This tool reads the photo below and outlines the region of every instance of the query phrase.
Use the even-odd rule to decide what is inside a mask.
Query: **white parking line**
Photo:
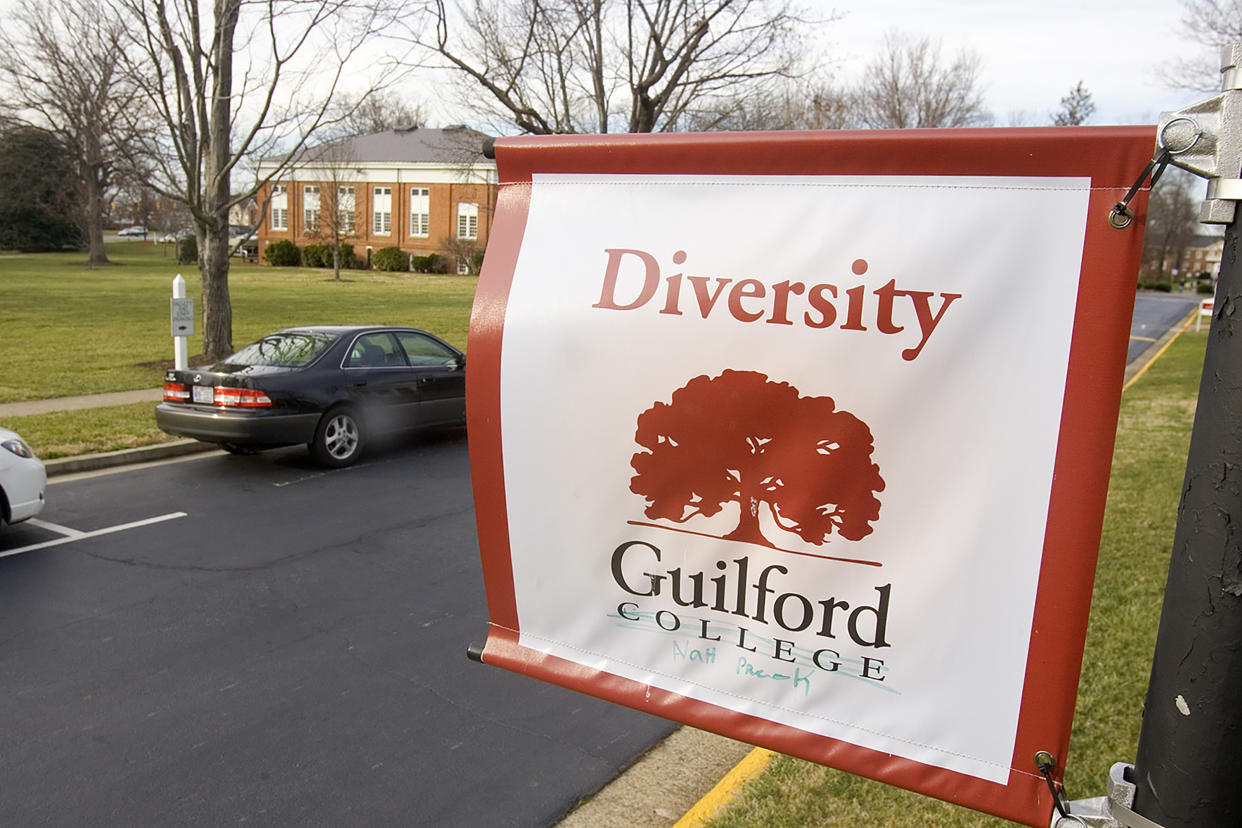
[[[65,536],[53,540],[8,550],[0,550],[0,558],[8,556],[50,547],[85,539],[124,531],[187,516],[185,512],[177,512],[87,532],[83,532],[31,519],[30,523],[34,525],[64,534]]]
[[[31,518],[26,521],[27,524],[41,528],[71,538],[79,538],[85,535],[84,532],[67,527],[43,521],[35,518]]]

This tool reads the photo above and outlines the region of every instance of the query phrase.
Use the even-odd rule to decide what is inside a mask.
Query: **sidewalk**
[[[91,408],[123,405],[142,402],[159,402],[162,398],[162,388],[151,388],[128,391],[27,401],[8,403],[0,403],[0,423],[7,418]]]
[[[171,439],[167,442],[131,449],[54,459],[43,461],[49,478],[72,473],[91,471],[170,458],[215,449],[212,445],[194,440]],[[150,388],[128,391],[8,403],[0,403],[0,427],[10,418],[58,412],[115,406],[146,402],[155,403],[162,399],[162,388]]]

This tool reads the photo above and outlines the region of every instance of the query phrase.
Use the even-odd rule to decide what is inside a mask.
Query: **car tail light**
[[[214,390],[214,404],[223,407],[240,407],[247,408],[268,407],[272,406],[272,401],[266,393],[257,389],[216,386]]]
[[[184,383],[166,382],[163,385],[163,401],[181,402],[190,400],[191,394],[190,387]]]

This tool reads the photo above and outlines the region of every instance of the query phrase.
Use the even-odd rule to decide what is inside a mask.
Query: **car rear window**
[[[289,332],[269,335],[240,350],[224,361],[230,364],[241,365],[287,367],[300,367],[310,364],[330,346],[337,336],[324,333],[306,332]]]

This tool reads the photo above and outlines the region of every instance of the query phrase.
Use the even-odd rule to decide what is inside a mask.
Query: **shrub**
[[[178,248],[178,264],[186,264],[197,263],[198,255],[197,241],[195,235],[188,235],[180,238],[177,243]]]
[[[408,270],[408,255],[397,246],[389,246],[373,251],[371,262],[375,270],[396,272]]]
[[[281,240],[268,245],[263,254],[265,259],[274,266],[295,266],[299,264],[300,258],[300,252],[296,245],[287,240]]]
[[[1214,286],[1209,282],[1197,284],[1196,292],[1200,294],[1214,294]]]
[[[340,265],[343,268],[357,268],[358,262],[353,245],[347,244],[339,244],[340,255],[339,253]],[[332,265],[331,259],[329,256],[328,266]]]
[[[302,264],[307,267],[320,268],[331,266],[330,247],[325,244],[308,244],[303,247],[301,253]]]
[[[325,268],[333,268],[333,252],[330,244],[307,244],[301,251],[302,263],[305,267]],[[340,244],[340,267],[345,268],[355,268],[358,262],[352,245]]]
[[[425,256],[413,256],[411,266],[414,271],[420,273],[437,273],[442,274],[448,272],[448,262],[441,256],[435,253]]]

